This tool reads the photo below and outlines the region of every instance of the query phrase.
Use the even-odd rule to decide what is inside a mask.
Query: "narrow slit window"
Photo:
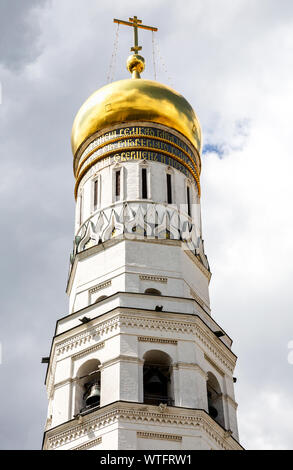
[[[188,216],[191,217],[191,210],[190,195],[190,188],[191,187],[187,186],[187,204]]]
[[[119,169],[115,174],[115,193],[116,199],[119,199],[120,197],[120,184],[121,176],[121,172]]]
[[[147,170],[148,169],[144,168],[142,170],[142,197],[143,199],[147,199]]]
[[[94,211],[96,211],[98,206],[98,179],[96,179],[94,180],[93,195],[93,207]]]
[[[82,221],[82,217],[84,215],[82,214],[83,210],[82,211],[83,207],[82,208],[83,204],[83,201],[82,194],[81,192],[79,199],[79,224],[81,225]]]
[[[168,204],[172,204],[172,189],[171,178],[171,174],[167,174],[167,202]]]

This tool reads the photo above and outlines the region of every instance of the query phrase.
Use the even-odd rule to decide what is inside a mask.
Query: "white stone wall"
[[[123,240],[119,243],[113,244],[105,249],[102,245],[95,254],[85,257],[81,256],[77,262],[69,292],[69,303],[70,313],[88,306],[102,296],[108,296],[119,291],[142,293],[149,288],[154,288],[160,291],[162,295],[168,296],[192,298],[191,290],[196,293],[203,303],[209,308],[209,276],[195,262],[182,247],[180,243],[168,243],[152,241],[147,242],[132,240]],[[141,279],[142,274],[165,279],[167,283],[154,280]],[[112,283],[98,289],[95,293],[91,294],[90,291],[97,286],[102,286],[107,280]]]
[[[233,432],[233,436],[237,439],[236,405],[234,399],[232,380],[236,358],[230,351],[210,330],[199,318],[182,314],[181,320],[177,315],[160,312],[129,313],[118,310],[92,320],[89,324],[77,326],[58,334],[54,342],[51,363],[47,379],[48,392],[50,402],[49,411],[50,427],[54,427],[73,419],[79,412],[75,404],[80,402],[75,393],[81,393],[77,386],[78,380],[78,372],[83,364],[93,359],[99,360],[101,375],[101,408],[119,400],[132,401],[136,403],[143,403],[143,367],[145,354],[149,351],[162,351],[170,357],[172,368],[171,381],[174,406],[186,408],[208,410],[206,384],[208,372],[212,372],[218,380],[222,391],[225,414],[225,427]]]
[[[226,449],[239,448],[233,378],[236,357],[231,351],[231,340],[226,334],[219,339],[214,333],[220,328],[210,315],[209,288],[210,274],[207,261],[204,265],[201,259],[202,252],[184,250],[181,231],[178,239],[112,238],[110,225],[110,237],[97,239],[96,243],[75,251],[67,288],[69,299],[69,314],[58,321],[46,380],[49,402],[44,449]],[[115,204],[115,171],[121,171],[121,184],[120,201],[139,201],[142,197],[141,169],[147,168],[148,201],[167,204],[167,171],[172,174],[172,202],[179,206],[179,210],[187,213],[187,185],[190,185],[191,204],[198,204],[198,189],[182,172],[157,162],[147,161],[130,161],[106,166],[96,164],[88,172],[79,185],[76,209],[75,235],[81,239],[81,225],[96,212]],[[154,406],[144,404],[143,370],[146,356],[150,351],[167,355],[170,369],[169,393],[173,406]],[[81,412],[84,390],[80,371],[85,370],[89,364],[97,364],[101,382],[100,407],[87,414]],[[213,374],[219,385],[223,414],[224,428],[209,416],[207,386],[209,374]],[[96,178],[98,182],[97,208],[95,212],[93,185]],[[146,295],[146,289],[156,289],[162,295]]]
[[[94,213],[94,202],[93,183],[98,178],[98,210],[105,208],[116,202],[114,194],[115,181],[114,174],[119,168],[121,172],[121,201],[126,200],[130,201],[142,199],[141,186],[141,171],[142,167],[147,168],[148,176],[148,200],[160,203],[167,203],[167,183],[166,176],[167,172],[172,173],[172,202],[177,205],[181,205],[183,210],[187,211],[187,184],[190,185],[191,204],[196,204],[198,201],[198,193],[196,185],[182,173],[174,168],[170,168],[164,164],[156,162],[147,162],[143,165],[141,161],[130,161],[115,165],[110,165],[97,171],[97,165],[92,168],[88,173],[87,177],[83,180],[79,187],[76,209],[76,215],[75,232],[77,232],[81,224]],[[82,194],[82,219],[80,222],[80,196]]]

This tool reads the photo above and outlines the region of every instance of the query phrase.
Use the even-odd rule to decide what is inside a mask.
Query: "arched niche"
[[[103,300],[107,299],[108,296],[104,295],[103,295],[99,297],[95,300],[95,303],[97,303]]]
[[[100,361],[96,359],[92,359],[87,361],[78,369],[75,382],[75,414],[83,413],[92,409],[100,406],[101,379],[100,368]]]
[[[161,292],[158,290],[154,288],[147,288],[144,292],[144,294],[151,295],[157,295],[157,296],[161,295]]]
[[[173,386],[172,361],[169,355],[162,351],[158,350],[150,350],[144,354],[143,379],[144,403],[152,405],[158,405],[161,403],[172,406],[174,402],[173,397]]]
[[[207,391],[208,405],[209,415],[219,424],[223,427],[225,427],[222,392],[218,381],[216,377],[210,372],[208,374],[207,387]]]

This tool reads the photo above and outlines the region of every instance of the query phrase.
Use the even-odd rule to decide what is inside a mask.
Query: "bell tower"
[[[46,379],[49,404],[43,445],[43,449],[98,449],[102,450],[169,449],[239,449],[233,374],[237,358],[231,350],[232,340],[211,316],[209,296],[210,269],[203,244],[200,210],[201,131],[198,119],[192,107],[178,92],[158,82],[140,78],[145,66],[138,44],[138,28],[157,30],[134,17],[127,21],[113,20],[134,28],[134,45],[126,64],[132,78],[108,84],[91,95],[76,114],[72,131],[72,143],[76,206],[74,239],[67,288],[70,312],[58,320],[52,344]]]

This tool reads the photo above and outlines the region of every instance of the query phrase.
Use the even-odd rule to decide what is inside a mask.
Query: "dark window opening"
[[[144,293],[148,295],[161,295],[161,292],[158,290],[154,288],[150,288],[146,289]]]
[[[100,406],[101,388],[101,384],[100,363],[98,360],[92,359],[83,364],[78,371],[75,383],[75,415],[82,414],[86,414],[99,407]]]
[[[148,169],[144,168],[142,170],[142,197],[143,199],[147,199],[147,170]]]
[[[187,186],[187,202],[188,216],[191,217],[191,211],[190,196],[190,188],[191,187]]]
[[[82,221],[82,210],[83,200],[82,195],[81,193],[79,200],[79,222],[81,225]]]
[[[223,427],[225,427],[224,417],[223,404],[223,400],[221,390],[219,384],[217,380],[213,374],[209,372],[208,375],[207,388],[208,410],[210,417]]]
[[[169,367],[158,366],[150,364],[144,367],[144,403],[154,405],[158,405],[161,403],[165,403],[170,406],[172,405],[172,401],[168,393],[168,387],[170,380]]]
[[[97,178],[94,182],[94,210],[98,209],[97,208],[98,202],[98,181]]]
[[[170,357],[165,352],[153,350],[146,353],[144,357],[143,377],[144,403],[157,406],[161,403],[166,404],[169,406],[173,406],[174,402],[171,391],[172,370]]]
[[[85,382],[84,389],[85,391],[83,395],[83,406],[80,412],[84,412],[96,407],[100,407],[100,401],[101,389],[100,380],[95,379],[97,380],[92,380],[86,383]]]
[[[117,172],[116,170],[115,177],[116,181],[115,182],[115,195],[118,200],[120,197],[120,178],[121,172],[119,169]]]
[[[167,174],[167,202],[168,204],[172,204],[172,193],[171,178],[171,174]]]

